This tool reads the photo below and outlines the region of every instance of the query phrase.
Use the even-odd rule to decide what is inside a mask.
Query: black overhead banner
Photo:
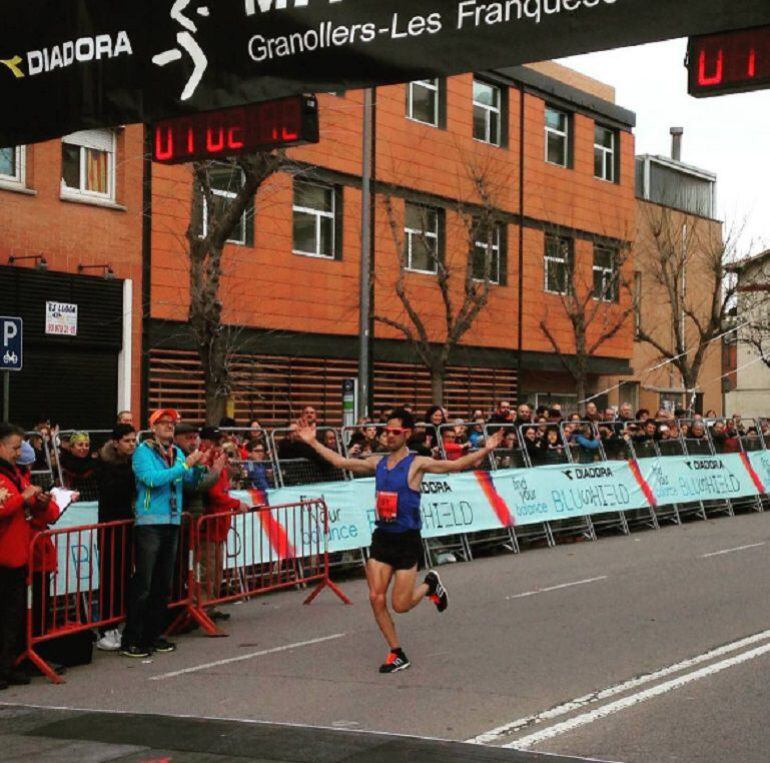
[[[21,0],[4,0],[0,32],[0,146],[36,141],[85,128],[139,122],[302,93],[354,88],[471,71],[477,71],[668,38],[770,24],[770,0],[358,0]],[[684,70],[669,73],[674,77],[684,80]]]

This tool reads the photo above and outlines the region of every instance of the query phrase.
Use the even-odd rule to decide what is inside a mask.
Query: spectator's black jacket
[[[132,468],[131,458],[122,456],[117,452],[115,444],[109,440],[99,451],[99,457],[97,474],[98,496],[98,519],[100,523],[121,520],[132,519],[134,515],[133,503],[136,491],[135,477]]]

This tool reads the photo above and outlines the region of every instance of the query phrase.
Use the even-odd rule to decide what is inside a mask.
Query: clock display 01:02
[[[158,121],[153,125],[153,160],[160,163],[173,164],[205,159],[213,159],[318,142],[319,138],[318,105],[315,96],[297,96],[288,98],[263,102],[222,110],[200,113]]]

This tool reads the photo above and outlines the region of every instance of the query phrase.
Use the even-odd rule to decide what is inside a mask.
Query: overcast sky
[[[670,126],[684,126],[682,161],[717,174],[718,216],[728,223],[747,219],[746,232],[742,238],[743,257],[770,247],[770,90],[696,100],[687,94],[687,77],[684,63],[687,41],[682,39],[560,59],[560,63],[614,86],[617,91],[617,103],[637,113],[636,152],[670,156]]]

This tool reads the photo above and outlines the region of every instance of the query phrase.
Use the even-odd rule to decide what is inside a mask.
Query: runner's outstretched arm
[[[488,437],[483,448],[453,461],[441,460],[436,460],[425,457],[419,457],[418,467],[423,473],[442,474],[460,472],[477,465],[491,452],[500,447],[503,437],[503,431],[501,429]]]
[[[316,438],[316,424],[309,425],[299,422],[297,432],[301,439],[313,448],[319,455],[336,468],[346,470],[363,475],[373,475],[381,456],[376,456],[363,459],[353,459],[347,458],[321,444]]]

